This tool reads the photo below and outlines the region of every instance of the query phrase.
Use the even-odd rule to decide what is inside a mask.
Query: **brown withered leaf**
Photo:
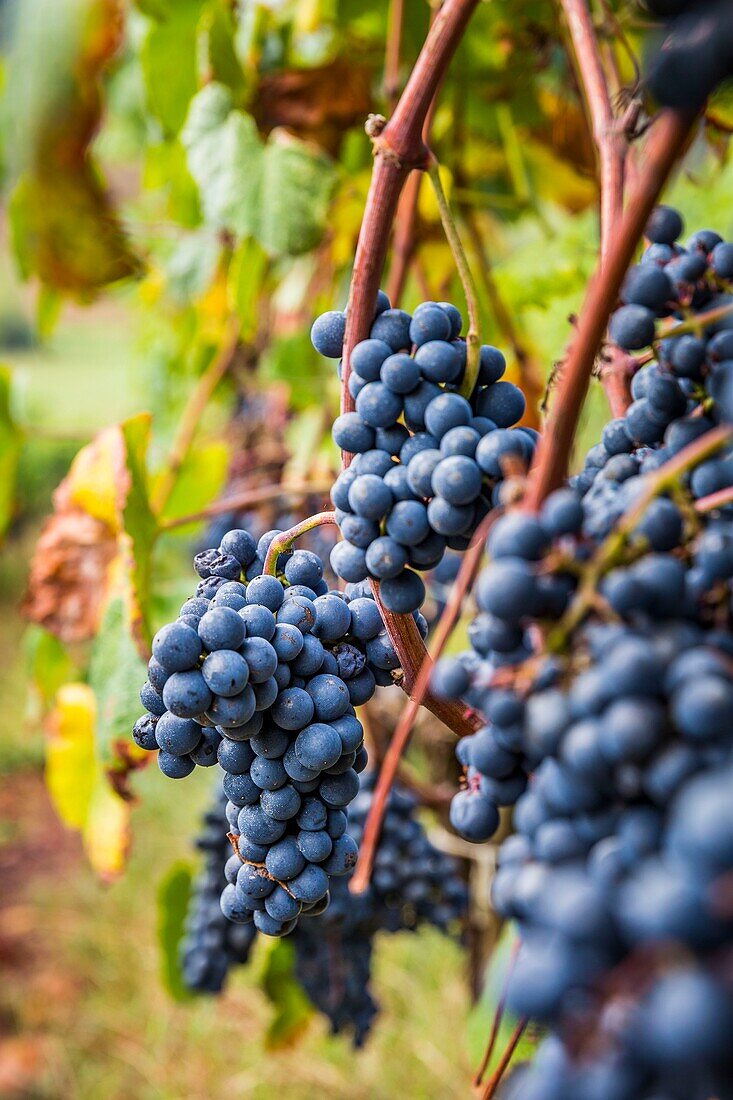
[[[282,72],[264,76],[260,84],[257,100],[253,110],[259,129],[266,134],[279,126],[285,127],[301,138],[312,141],[331,154],[336,155],[345,130],[362,122],[372,109],[372,95],[371,90],[373,75],[371,67],[338,58],[327,65],[307,70]]]
[[[76,643],[92,639],[98,628],[108,592],[108,570],[118,551],[117,536],[108,525],[77,508],[54,513],[48,520],[36,546],[31,564],[27,591],[22,606],[22,613],[27,619],[44,627],[65,643]]]

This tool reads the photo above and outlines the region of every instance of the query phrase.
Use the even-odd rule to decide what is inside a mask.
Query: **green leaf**
[[[233,255],[229,267],[227,282],[227,290],[230,307],[238,315],[241,326],[241,336],[244,342],[253,341],[256,335],[259,316],[259,302],[267,265],[267,258],[260,245],[251,238],[247,237],[240,242]]]
[[[276,256],[299,255],[315,247],[321,239],[327,221],[329,204],[336,181],[335,167],[332,159],[314,147],[293,137],[283,130],[275,130],[270,136],[265,149],[261,212],[258,238],[267,251]]]
[[[123,595],[113,597],[108,605],[93,646],[88,679],[96,698],[97,710],[96,735],[96,753],[101,766],[112,767],[119,763],[118,742],[128,744],[132,727],[140,713],[139,690],[145,679],[145,666],[132,640],[130,618]]]
[[[167,502],[162,515],[166,520],[195,513],[202,510],[219,496],[226,482],[232,453],[230,445],[222,440],[209,443],[197,444],[187,456],[177,476],[174,488]],[[190,532],[190,527],[183,528]]]
[[[157,929],[161,960],[161,970],[164,984],[170,995],[178,1002],[185,1002],[193,999],[193,995],[184,984],[181,971],[179,953],[191,891],[192,877],[191,867],[182,863],[177,863],[168,872],[160,883],[157,896],[157,906],[158,914]]]
[[[184,305],[201,295],[209,286],[216,272],[221,250],[221,245],[215,234],[208,230],[187,234],[177,245],[167,263],[168,287],[173,298],[177,303]]]
[[[206,57],[208,62],[207,78],[225,85],[231,90],[236,100],[241,100],[246,90],[246,79],[235,50],[235,39],[236,27],[231,5],[227,0],[213,0],[202,20],[201,30],[205,38]]]
[[[254,119],[246,113],[232,109],[232,94],[221,84],[211,83],[194,98],[181,136],[188,155],[189,169],[199,188],[201,205],[206,223],[216,228],[229,228],[240,237],[252,234],[257,225],[262,172],[263,148]]]
[[[176,0],[172,5],[155,4],[157,22],[151,24],[140,52],[140,58],[150,111],[161,125],[166,136],[173,136],[178,133],[185,120],[189,104],[197,90],[197,27],[202,8],[200,0]]]
[[[0,541],[8,528],[14,512],[18,466],[23,438],[22,432],[13,420],[11,409],[11,374],[8,368],[0,366]]]
[[[295,977],[294,969],[295,951],[294,946],[287,940],[272,940],[261,981],[262,988],[275,1008],[276,1012],[268,1028],[265,1041],[270,1049],[291,1046],[304,1029],[313,1013],[312,1007],[305,993]]]
[[[313,146],[280,130],[273,131],[266,143],[262,142],[252,116],[234,108],[230,91],[221,84],[211,83],[194,98],[181,138],[187,150],[190,172],[198,184],[205,221],[216,228],[226,228],[240,238],[252,235],[272,256],[295,256],[312,249],[321,239],[327,220],[330,199],[335,185],[336,169],[332,159]]]

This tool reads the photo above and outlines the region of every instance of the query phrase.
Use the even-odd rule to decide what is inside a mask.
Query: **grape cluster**
[[[621,520],[648,492],[654,472],[716,426],[731,419],[725,393],[733,376],[733,330],[733,311],[696,336],[688,334],[659,341],[656,357],[638,369],[632,380],[632,402],[625,415],[606,424],[601,441],[589,450],[582,470],[548,498],[537,516],[511,512],[496,521],[486,542],[490,563],[482,572],[474,590],[479,613],[469,629],[472,653],[439,663],[434,679],[436,693],[466,700],[488,719],[488,725],[459,744],[458,757],[465,769],[465,788],[455,798],[451,818],[458,831],[471,840],[487,840],[498,828],[500,806],[513,804],[523,791],[534,762],[521,737],[521,715],[512,694],[489,689],[505,668],[520,665],[535,655],[536,623],[555,645],[551,624],[574,612],[583,571],[603,560],[598,579],[600,594],[612,613],[628,619],[660,620],[679,613],[694,621],[708,622],[733,573],[733,559],[729,553],[731,503],[695,518],[692,503],[733,485],[733,448],[729,443],[691,467],[678,485],[652,496],[625,533],[615,557],[608,558],[606,540],[614,538]],[[648,256],[663,237],[674,239],[682,231],[681,217],[669,208],[656,208],[647,230],[646,262],[633,270],[626,282],[627,297],[642,297],[635,279],[649,271],[670,280]],[[706,230],[692,237],[712,254],[721,244],[718,235]],[[610,331],[619,342],[618,320],[629,309],[651,311],[637,302],[617,310]],[[702,292],[686,304],[692,312],[710,309],[710,297]]]
[[[669,21],[664,38],[657,48],[651,51],[646,66],[647,85],[658,102],[665,106],[687,111],[699,110],[717,86],[733,74],[733,9],[727,0],[645,0],[645,6],[653,16]]]
[[[537,516],[510,512],[495,523],[487,540],[489,562],[475,588],[479,612],[470,629],[472,652],[438,663],[434,690],[469,702],[487,721],[456,749],[466,777],[450,811],[454,826],[471,840],[486,840],[498,827],[498,806],[514,804],[515,834],[501,844],[492,900],[500,915],[517,923],[522,945],[509,985],[509,1005],[516,1013],[550,1024],[553,1030],[534,1063],[506,1085],[505,1096],[528,1100],[706,1100],[733,1094],[733,1070],[728,1043],[733,1016],[733,981],[730,976],[733,911],[723,897],[733,866],[733,821],[728,806],[733,764],[733,509],[729,502],[696,511],[695,501],[733,487],[733,454],[729,443],[693,460],[670,482],[654,481],[655,473],[689,445],[732,418],[726,397],[733,333],[725,316],[701,331],[658,342],[654,356],[633,376],[632,403],[625,416],[609,422],[578,475],[549,497]],[[641,345],[623,336],[630,309],[652,310],[651,298],[640,301],[647,267],[669,279],[670,258],[652,259],[656,245],[671,248],[682,228],[676,212],[660,208],[651,219],[645,264],[631,272],[610,332],[618,344]],[[691,316],[730,301],[709,286],[712,257],[721,240],[708,231],[696,234],[702,283],[688,289],[684,306]]]
[[[195,596],[184,604],[178,619],[157,632],[141,698],[147,712],[136,724],[132,735],[141,747],[158,751],[159,767],[169,778],[184,778],[198,765],[220,764],[224,772],[224,792],[236,808],[242,863],[236,885],[225,891],[222,903],[227,915],[238,921],[254,920],[257,929],[275,936],[291,930],[302,910],[317,904],[326,896],[331,875],[346,874],[356,859],[356,844],[345,832],[344,810],[359,791],[358,773],[366,764],[362,727],[353,709],[367,701],[376,689],[376,672],[382,682],[390,682],[396,660],[375,601],[326,590],[320,559],[310,551],[294,550],[281,554],[276,565],[278,576],[263,575],[260,567],[275,532],[268,532],[257,545],[245,530],[228,531],[218,548],[199,552],[194,563],[201,579]]]
[[[344,932],[332,926],[326,931],[316,929],[317,922],[308,922],[296,936],[295,973],[312,1004],[328,1019],[332,1034],[349,1033],[352,1037],[353,1043],[358,1049],[365,1044],[379,1009],[370,989],[374,944],[372,933],[357,928]]]
[[[227,798],[219,786],[210,809],[204,815],[201,831],[195,845],[204,853],[204,865],[193,882],[183,938],[180,947],[180,959],[183,982],[192,992],[214,994],[222,991],[231,966],[246,964],[257,931],[253,924],[235,924],[227,920],[221,909],[220,896],[227,882],[224,868],[233,851],[223,826]]]
[[[433,846],[416,816],[418,802],[398,783],[390,793],[371,882],[366,892],[356,896],[350,892],[346,875],[332,880],[328,896],[302,914],[319,916],[318,920],[301,921],[291,935],[295,950],[296,973],[313,1004],[329,1019],[333,1032],[349,1031],[358,1047],[364,1043],[378,1009],[369,988],[374,939],[377,932],[413,931],[427,923],[447,933],[456,929],[467,911],[468,895],[457,861]],[[206,864],[195,885],[181,952],[185,984],[198,992],[219,993],[231,967],[246,962],[257,930],[253,923],[239,924],[229,902],[238,886],[243,861],[234,851],[225,830],[241,850],[238,807],[219,788],[197,844],[206,854]],[[360,790],[348,809],[348,829],[359,845],[373,796],[374,773],[365,771]],[[329,822],[332,831],[346,828],[346,813],[340,813]]]
[[[424,302],[412,314],[391,307],[381,291],[370,335],[352,350],[349,386],[357,411],[341,415],[333,425],[333,438],[341,449],[354,455],[352,463],[337,479],[331,494],[343,540],[331,553],[331,565],[343,580],[354,583],[370,578],[380,581],[381,597],[387,609],[399,613],[415,612],[425,599],[425,586],[418,573],[436,568],[447,549],[465,550],[478,523],[497,501],[508,464],[524,470],[532,459],[537,435],[531,428],[513,428],[525,412],[525,399],[518,387],[502,379],[507,364],[500,350],[487,344],[481,348],[479,374],[473,391],[467,398],[460,393],[467,358],[460,311],[449,303]],[[319,317],[312,327],[312,342],[320,353],[336,359],[341,355],[346,315],[334,310]]]
[[[468,901],[466,885],[460,875],[458,862],[433,846],[416,817],[417,799],[398,784],[390,793],[370,883],[364,894],[352,895],[344,878],[333,884],[330,907],[319,921],[303,923],[296,932],[296,971],[311,1000],[330,1020],[334,1033],[349,1028],[358,1047],[365,1041],[377,1008],[368,986],[374,938],[378,932],[414,931],[426,923],[448,933],[465,915]],[[363,778],[362,788],[349,810],[349,827],[359,845],[373,795],[374,775],[368,771]]]
[[[724,896],[733,868],[733,820],[729,802],[733,771],[733,646],[687,620],[674,619],[653,625],[589,624],[578,638],[592,662],[568,684],[557,680],[527,700],[524,740],[537,759],[530,790],[519,799],[515,813],[516,834],[501,845],[492,901],[500,914],[517,922],[522,944],[509,985],[509,1003],[515,1011],[552,1024],[555,1029],[523,1083],[522,1100],[580,1100],[588,1095],[626,1100],[663,1096],[676,1099],[731,1095],[733,1077],[729,1041],[733,1019],[733,982],[730,971],[733,912]]]
[[[645,230],[648,244],[639,264],[628,272],[621,292],[622,304],[612,316],[609,328],[611,339],[625,350],[638,350],[652,345],[658,337],[658,319],[682,315],[688,311],[716,310],[732,301],[730,292],[733,275],[733,243],[727,242],[714,230],[696,231],[684,246],[679,243],[684,227],[682,216],[672,207],[660,206],[655,209]],[[728,358],[727,353],[706,355],[706,339],[733,327],[730,318],[720,323],[713,323],[702,337],[690,333],[663,341],[664,360],[674,377],[700,382],[708,371],[710,362]]]

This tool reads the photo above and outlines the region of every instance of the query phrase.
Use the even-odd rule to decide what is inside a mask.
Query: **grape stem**
[[[246,490],[214,502],[199,512],[175,517],[161,521],[159,527],[163,532],[205,520],[214,516],[238,511],[259,504],[283,498],[308,496],[312,494],[328,494],[333,482],[324,480],[303,483],[299,485],[289,485],[281,483],[272,483]]]
[[[343,354],[341,412],[354,411],[354,402],[348,388],[351,352],[357,343],[368,336],[374,313],[374,306],[385,261],[390,231],[401,191],[412,169],[427,167],[428,151],[422,136],[423,127],[432,101],[479,0],[446,0],[433,22],[423,47],[391,119],[374,138],[375,163],[357,246],[350,289]],[[349,465],[351,456],[344,453],[343,466]]]
[[[730,316],[733,312],[733,302],[704,312],[698,313],[686,320],[663,331],[656,339],[665,340],[687,334],[701,335],[706,328],[718,321]]]
[[[581,622],[596,600],[599,582],[606,572],[621,561],[624,548],[652,500],[664,492],[678,486],[682,475],[721,449],[733,436],[733,427],[723,425],[709,431],[688,445],[649,477],[647,488],[600,546],[585,568],[583,578],[575,597],[563,618],[547,637],[547,649],[551,652],[561,652],[565,647],[570,634]]]
[[[697,500],[694,505],[696,511],[700,514],[704,514],[725,506],[733,502],[733,487],[729,486]]]
[[[405,287],[409,265],[415,254],[417,245],[416,230],[418,219],[418,201],[423,178],[422,172],[416,171],[410,174],[398,203],[391,261],[387,286],[387,294],[393,307],[399,307]],[[431,127],[437,104],[438,90],[436,89],[425,119],[422,132],[424,144],[428,147]],[[425,297],[430,297],[428,292]]]
[[[560,0],[568,27],[594,141],[597,148],[600,172],[601,238],[601,263],[606,264],[610,247],[623,213],[625,141],[616,129],[613,109],[590,11],[586,0]]]
[[[491,1060],[499,1034],[505,1010],[510,980],[512,976],[521,944],[521,940],[517,937],[513,943],[501,992],[492,1021],[492,1025],[486,1048],[473,1082],[476,1087],[481,1085]]]
[[[635,358],[615,344],[611,344],[604,351],[599,372],[599,378],[606,394],[612,417],[623,417],[632,402],[631,389],[631,381],[637,369],[637,363]]]
[[[416,694],[421,675],[425,676],[427,684],[432,663],[412,615],[398,615],[388,610],[382,601],[378,582],[371,580],[372,591],[387,632],[394,647],[402,670],[401,686],[410,699],[403,715],[415,705],[413,698]],[[423,689],[420,702],[459,737],[473,732],[481,723],[477,716],[456,701],[439,699]],[[396,732],[385,755],[387,760]]]
[[[422,702],[459,736],[470,734],[480,727],[481,722],[475,714],[468,718],[462,708],[454,702],[436,699],[427,692],[434,661],[440,657],[459,618],[466,593],[475,579],[483,553],[486,536],[499,514],[496,510],[488,514],[477,529],[470,545],[465,553],[445,607],[435,630],[430,655],[425,651],[414,621],[409,617],[424,653],[417,666],[417,673],[413,685],[407,684],[410,697],[398,723],[382,762],[365,824],[362,844],[356,868],[349,887],[355,893],[362,893],[368,886],[390,791],[397,776],[400,760],[406,749],[420,706]],[[450,720],[443,716],[447,707],[451,707]],[[380,604],[383,616],[385,612]]]
[[[374,308],[386,257],[390,233],[400,195],[412,169],[426,169],[430,154],[422,134],[435,96],[479,0],[446,0],[433,20],[422,49],[389,122],[377,119],[369,120],[375,158],[370,186],[356,250],[348,303],[342,365],[341,413],[354,412],[354,400],[349,390],[350,356],[356,344],[368,336],[374,316]],[[401,662],[405,688],[410,692],[428,655],[412,616],[394,615],[385,609],[376,584],[373,591],[389,637]],[[474,727],[458,704],[434,699],[426,689],[423,696],[426,706],[460,736]],[[342,451],[342,467],[347,468],[353,456]]]
[[[550,493],[561,485],[566,475],[573,442],[594,365],[594,361],[611,313],[615,307],[622,282],[653,208],[665,183],[684,148],[696,116],[666,109],[659,117],[652,131],[646,153],[645,170],[630,195],[625,214],[610,246],[606,262],[593,276],[562,371],[555,400],[537,449],[524,502],[526,510],[536,512]]]
[[[444,232],[450,248],[463,288],[467,306],[469,325],[466,337],[467,351],[466,369],[460,392],[469,399],[477,382],[480,363],[479,314],[478,295],[474,278],[443,187],[438,160],[431,156],[427,171],[433,188]]]
[[[720,320],[727,318],[733,314],[733,302],[693,315],[685,321],[671,325],[655,335],[655,344],[687,334],[693,334],[701,336],[707,328]],[[653,361],[657,356],[657,351],[652,347],[651,349],[639,355],[633,357],[635,371]]]
[[[268,549],[263,569],[263,575],[277,576],[277,565],[280,554],[287,552],[298,539],[317,527],[323,525],[336,523],[335,513],[331,511],[325,511],[309,517],[273,538]]]
[[[528,1023],[528,1018],[521,1018],[517,1024],[503,1052],[496,1069],[489,1080],[483,1093],[482,1100],[490,1100],[494,1097],[514,1054]]]

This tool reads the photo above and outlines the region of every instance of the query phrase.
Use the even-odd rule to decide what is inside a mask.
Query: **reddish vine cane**
[[[427,167],[428,151],[422,136],[424,124],[435,92],[440,84],[479,0],[446,0],[434,21],[402,95],[389,122],[373,134],[375,164],[356,251],[349,301],[343,355],[341,412],[354,411],[354,403],[348,388],[351,352],[357,343],[368,336],[373,318],[374,306],[386,257],[390,232],[401,191],[410,172]],[[349,464],[352,456],[343,454],[344,466]]]
[[[494,511],[488,515],[477,529],[465,554],[442,615],[437,625],[432,646],[432,656],[426,653],[419,666],[416,679],[410,691],[410,698],[402,714],[384,757],[365,824],[363,837],[356,869],[350,883],[351,892],[362,893],[368,886],[390,791],[397,776],[400,760],[407,746],[421,704],[428,705],[427,691],[434,661],[440,657],[460,615],[463,600],[477,573],[487,534],[497,515]],[[465,716],[467,734],[473,732],[482,724],[476,715]]]
[[[427,169],[429,152],[423,138],[423,130],[435,95],[479,0],[446,0],[433,22],[423,47],[390,122],[371,120],[375,159],[372,178],[357,246],[349,297],[344,345],[341,396],[341,412],[354,411],[354,403],[349,391],[350,356],[355,344],[368,336],[373,318],[374,306],[386,257],[391,227],[402,188],[412,169]],[[388,611],[381,602],[378,585],[374,585],[374,594],[403,671],[403,685],[408,694],[413,690],[428,655],[413,616],[396,615]],[[423,704],[459,736],[470,733],[476,725],[459,703],[436,699],[425,690]],[[352,456],[343,452],[342,459],[344,467],[349,465]]]
[[[652,131],[646,152],[645,169],[629,196],[628,205],[617,234],[612,242],[606,262],[593,276],[562,371],[552,410],[539,443],[524,505],[528,511],[537,511],[549,493],[560,486],[566,476],[572,445],[597,354],[611,313],[616,306],[621,285],[653,208],[668,177],[681,154],[695,120],[695,116],[666,110],[661,114]]]

